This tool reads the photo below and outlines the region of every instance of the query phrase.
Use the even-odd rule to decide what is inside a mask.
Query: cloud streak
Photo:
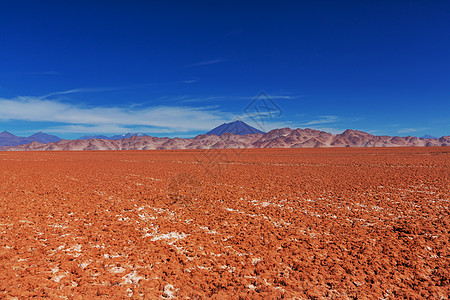
[[[8,99],[0,98],[0,121],[16,120],[34,122],[42,122],[61,123],[71,125],[76,125],[79,127],[64,127],[70,129],[83,131],[94,126],[118,126],[117,130],[109,132],[123,132],[122,128],[129,126],[134,126],[151,127],[155,130],[167,130],[167,132],[184,132],[209,129],[220,124],[228,121],[233,118],[232,114],[220,111],[213,107],[166,106],[156,106],[137,109],[130,107],[90,107],[65,103],[55,100],[46,99],[41,97],[16,97],[18,98]],[[88,127],[80,127],[81,124]],[[107,131],[100,130],[102,133]],[[105,127],[97,127],[100,129]]]
[[[193,79],[191,79],[182,81],[182,83],[187,84],[191,84],[196,83],[200,80],[197,78]]]
[[[417,132],[421,132],[427,129],[428,128],[402,128],[404,129],[399,129],[397,132],[397,133],[402,134]]]
[[[204,61],[191,64],[185,65],[185,67],[192,67],[203,66],[208,65],[221,63],[227,61],[227,59],[221,58],[216,58],[216,59]]]
[[[328,124],[337,122],[339,118],[336,116],[330,115],[326,115],[328,116],[319,116],[318,119],[309,121],[304,123],[296,124],[298,126],[307,126],[324,124]]]
[[[119,126],[111,124],[113,125],[96,125],[92,126],[84,125],[68,125],[56,126],[49,128],[39,130],[47,133],[64,134],[70,134],[74,133],[83,134],[113,134],[129,132],[134,132],[157,133],[163,133],[172,134],[173,130],[169,129],[150,127],[132,127]],[[34,132],[37,130],[33,130],[29,132]]]
[[[149,86],[147,85],[136,85],[132,86],[111,87],[86,88],[78,88],[69,90],[53,92],[40,97],[42,99],[50,98],[55,96],[72,94],[81,93],[90,93],[103,92],[114,91],[130,89]]]

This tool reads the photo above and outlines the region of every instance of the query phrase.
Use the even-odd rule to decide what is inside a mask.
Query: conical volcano
[[[217,127],[206,133],[208,135],[212,135],[214,134],[219,136],[225,133],[230,133],[238,135],[253,134],[259,133],[263,134],[266,133],[253,127],[240,120],[238,120],[230,123],[225,123]]]

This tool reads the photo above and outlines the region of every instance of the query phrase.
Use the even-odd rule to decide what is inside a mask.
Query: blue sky
[[[240,119],[265,131],[279,127],[314,128],[336,133],[348,128],[366,131],[378,135],[450,135],[450,1],[139,1],[19,1],[3,1],[0,6],[0,131],[7,130],[18,135],[28,135],[41,130],[67,139],[86,134],[115,134],[139,131],[156,136],[189,137],[205,132],[222,123]],[[259,122],[245,110],[249,106],[258,107],[258,102],[251,102],[261,91],[265,92],[279,111],[274,115],[260,114],[264,122]]]

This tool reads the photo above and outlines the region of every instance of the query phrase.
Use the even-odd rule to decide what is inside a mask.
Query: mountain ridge
[[[34,141],[44,143],[53,142],[57,142],[61,140],[62,139],[54,135],[50,135],[43,132],[39,132],[29,136],[28,138]]]
[[[4,131],[0,133],[0,147],[3,146],[16,146],[24,144],[26,144],[34,142],[46,143],[51,142],[57,142],[61,140],[59,137],[53,135],[49,135],[45,133],[41,132],[36,133],[27,137],[23,137],[17,136],[7,131]]]
[[[110,136],[110,137],[103,135],[84,135],[77,139],[80,140],[99,139],[113,140],[117,140],[125,138],[129,138],[133,136],[138,136],[140,137],[148,135],[143,133],[138,132],[134,133],[133,133],[130,132],[125,134],[119,135]]]
[[[4,147],[0,150],[9,151],[38,151],[61,150],[153,150],[176,149],[215,149],[238,148],[305,148],[328,147],[396,147],[419,146],[425,147],[436,146],[450,146],[450,136],[433,139],[427,139],[409,136],[405,137],[377,136],[361,131],[349,129],[339,134],[333,134],[323,131],[308,128],[302,129],[281,128],[272,130],[264,134],[259,133],[240,135],[226,132],[220,135],[212,134],[202,134],[192,138],[184,138],[153,137],[148,135],[140,137],[136,136],[115,140],[94,139],[86,140],[64,140],[44,144],[37,142],[16,146]]]

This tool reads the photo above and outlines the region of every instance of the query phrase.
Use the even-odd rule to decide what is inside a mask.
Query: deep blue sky
[[[18,135],[29,135],[39,130],[73,139],[83,134],[111,134],[140,131],[157,136],[194,136],[220,124],[239,118],[265,131],[280,127],[323,129],[335,133],[350,128],[381,135],[450,135],[450,1],[239,1],[109,1],[2,1],[0,7],[0,131],[7,130]],[[256,123],[244,110],[261,91],[265,92],[282,111],[281,115],[263,115],[264,123]]]

